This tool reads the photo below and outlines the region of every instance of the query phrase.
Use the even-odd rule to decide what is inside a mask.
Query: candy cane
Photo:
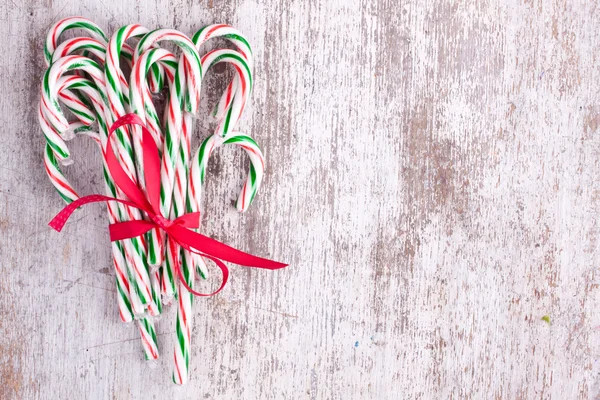
[[[144,120],[148,110],[146,106],[151,100],[144,94],[147,93],[145,76],[152,65],[159,62],[163,64],[167,72],[171,95],[169,99],[169,106],[170,116],[167,122],[167,126],[170,132],[178,129],[179,122],[173,122],[181,119],[180,114],[181,110],[177,106],[173,107],[173,102],[177,102],[176,96],[178,81],[175,75],[176,61],[175,57],[168,51],[164,49],[151,49],[146,52],[136,61],[130,82],[130,92],[131,110],[141,116],[142,120]],[[138,174],[143,176],[142,141],[141,132],[134,128],[132,137],[136,156]],[[162,261],[162,239],[157,230],[151,230],[149,237],[149,242],[157,253],[150,256],[150,260],[156,262]],[[147,125],[158,147],[162,147],[163,138],[160,125],[151,123]],[[166,296],[167,302],[174,293],[174,291],[167,290],[162,293]],[[167,278],[172,274],[163,272],[163,282],[166,278],[170,283],[173,280]],[[168,147],[170,136],[165,138]],[[165,196],[161,194],[163,201]],[[175,285],[169,285],[170,289]],[[150,117],[150,122],[154,119]],[[144,185],[140,186],[144,189]]]
[[[57,46],[60,35],[67,30],[72,29],[82,29],[96,39],[106,45],[108,39],[100,27],[88,19],[81,17],[70,17],[59,21],[51,27],[45,41],[44,52],[46,62],[49,64],[52,59],[55,50]]]
[[[200,96],[200,81],[194,78],[198,76],[201,80],[202,72],[200,58],[193,42],[187,36],[176,30],[170,29],[158,29],[150,32],[141,39],[135,50],[133,60],[134,64],[141,55],[159,42],[164,41],[171,41],[177,44],[182,49],[183,54],[191,73],[187,76],[191,77],[187,82],[188,89],[187,94],[186,111],[195,113],[198,108]]]
[[[188,381],[189,373],[189,363],[191,336],[193,295],[189,292],[184,284],[180,282],[176,330],[177,342],[174,351],[175,365],[173,375],[174,383],[183,384]],[[176,183],[174,193],[174,199],[170,217],[173,219],[183,214],[186,200],[189,208],[195,208],[199,212],[200,198],[194,191],[194,185],[190,186],[190,194],[185,183],[190,181],[188,175],[190,151],[190,140],[189,127],[191,127],[191,117],[188,113],[184,118],[184,123],[182,131],[182,138],[176,172]],[[238,89],[235,95],[241,100],[242,107],[247,98],[249,91],[246,82],[251,81],[251,74],[248,67],[244,64],[244,60],[240,60],[239,53],[232,50],[220,50],[212,53],[201,60],[204,74],[211,67],[218,63],[227,61],[232,63],[241,77],[235,77],[245,84],[234,86]],[[195,277],[195,265],[200,275],[205,276],[206,267],[201,257],[184,250],[182,260],[182,272],[186,285],[193,288]],[[178,254],[180,249],[171,244],[168,249],[167,260],[175,260],[180,258]],[[221,136],[213,135],[213,141],[221,141]],[[261,174],[262,172],[262,155],[261,157]]]
[[[140,37],[148,33],[148,29],[136,24],[121,27],[112,37],[108,46],[105,73],[111,113],[110,117],[111,123],[126,113],[132,111],[130,100],[129,85],[120,85],[119,81],[122,75],[120,64],[121,51],[126,48],[125,42],[130,39]],[[116,132],[120,142],[118,147],[121,157],[126,158],[130,165],[132,179],[133,173],[134,158],[132,151],[134,145],[131,141],[132,139],[125,129],[121,128]],[[148,260],[151,265],[160,265],[162,261],[162,242],[155,231],[154,232],[148,235]],[[151,127],[156,136],[160,125],[146,86],[141,97],[144,104],[139,112],[149,114],[149,118],[153,123]],[[161,64],[154,63],[149,67],[153,70]],[[170,77],[169,82],[173,82],[172,72],[167,71]],[[142,160],[138,160],[138,168],[140,164]]]
[[[128,322],[132,320],[134,314],[132,309],[129,285],[130,280],[128,280],[124,272],[124,265],[127,254],[121,243],[116,242],[112,246],[117,288],[119,309],[121,318],[124,322]],[[51,180],[61,191],[67,192],[69,196],[61,196],[67,201],[78,199],[77,193],[70,186],[60,171],[59,165],[50,147],[47,144],[45,155],[45,161],[46,169]],[[138,326],[143,339],[142,342],[146,358],[157,358],[156,336],[152,319],[145,317],[142,319],[138,320]],[[108,204],[110,222],[113,223],[118,220],[114,205],[110,201]],[[59,82],[70,82],[72,86],[76,83],[81,84],[82,78],[68,76],[60,79]],[[114,183],[107,181],[107,191],[114,196]],[[94,137],[101,149],[102,143],[99,137]],[[58,85],[64,89],[65,85]],[[110,190],[111,186],[113,189],[112,194]]]
[[[99,27],[88,20],[77,18],[69,18],[58,22],[50,31],[45,47],[45,56],[47,65],[60,58],[82,50],[91,52],[101,60],[104,58],[106,37]],[[58,91],[60,99],[67,108],[77,116],[81,123],[73,123],[69,129],[75,134],[88,128],[96,119],[91,109],[92,105],[85,101],[84,97],[73,92],[67,88],[93,87],[92,83],[76,76],[61,78]],[[129,284],[128,278],[123,271],[127,268],[125,261],[126,257],[122,243],[117,242],[111,245],[116,276],[117,295],[120,316],[123,322],[129,322],[133,320],[134,314],[131,303]],[[68,203],[77,199],[77,194],[71,187],[60,170],[59,165],[50,146],[46,144],[44,160],[46,170],[50,179],[63,199]],[[64,30],[77,27],[85,29],[100,40],[89,38],[74,38],[66,41],[56,47],[58,38]],[[118,220],[117,211],[114,204],[108,202],[109,221],[112,223]],[[41,125],[51,129],[43,117],[43,112],[40,106],[39,111]],[[96,92],[93,90],[87,91],[87,95],[93,98]],[[96,135],[91,135],[97,143],[101,146],[100,140]],[[106,188],[110,187],[109,181]]]
[[[221,62],[227,62],[233,64],[237,72],[240,84],[234,100],[219,123],[213,136],[223,138],[219,140],[213,137],[205,140],[195,157],[196,162],[191,165],[196,168],[196,174],[192,168],[191,180],[200,191],[204,180],[204,173],[208,159],[214,148],[225,143],[234,143],[244,148],[250,157],[252,164],[245,183],[241,190],[235,207],[241,212],[246,211],[254,199],[262,180],[264,169],[264,159],[259,148],[251,137],[241,134],[235,134],[231,133],[239,119],[246,103],[252,87],[252,77],[248,65],[237,51],[224,49],[211,52],[202,58],[203,69],[205,70]],[[200,199],[202,194],[196,193],[191,196],[192,199]],[[193,207],[199,209],[198,204]]]
[[[244,57],[251,71],[253,70],[253,55],[250,44],[243,34],[231,26],[224,24],[216,24],[203,27],[193,36],[192,40],[198,49],[210,39],[221,37],[229,40],[236,46],[236,50]],[[236,75],[223,94],[213,111],[213,115],[217,120],[222,119],[225,112],[229,107],[233,98],[233,94],[237,91],[239,83],[239,77]]]
[[[58,78],[61,74],[73,69],[82,69],[92,77],[97,86],[99,95],[102,97],[103,104],[106,104],[107,100],[104,91],[104,77],[97,63],[85,57],[77,56],[66,56],[53,63],[44,76],[44,82],[42,98],[42,106],[45,115],[50,121],[52,125],[63,124],[66,119],[58,106],[56,99],[57,94],[53,89]],[[152,295],[148,267],[145,263],[145,245],[138,237],[126,241],[126,246],[131,246],[130,256],[127,261],[134,263],[137,292],[144,307],[151,304],[156,301]],[[58,130],[59,135],[54,135],[49,143],[54,150],[53,143],[65,143],[60,136],[61,130]],[[133,217],[139,217],[139,211],[129,208],[127,208]],[[105,138],[107,137],[106,124],[103,123],[101,128]],[[98,121],[104,121],[104,113],[101,113],[102,118]]]
[[[176,156],[179,146],[179,131],[181,127],[181,112],[184,108],[189,112],[195,113],[198,107],[201,75],[201,69],[200,58],[191,40],[179,31],[168,29],[159,29],[148,33],[142,38],[138,44],[135,51],[133,61],[137,65],[139,57],[158,43],[164,41],[172,41],[182,49],[183,53],[177,67],[177,71],[174,78],[175,84],[170,93],[167,117],[167,125],[165,131],[165,144],[162,158],[161,171],[161,210],[166,216],[170,212]],[[175,294],[176,290],[173,270],[173,266],[166,257],[163,264],[163,288],[166,299]],[[182,71],[186,65],[192,72],[187,79]],[[187,84],[187,90],[183,90],[183,84]],[[135,79],[136,84],[139,77],[139,73]]]
[[[134,317],[135,312],[133,308],[137,308],[137,313],[143,313],[143,307],[135,296],[131,296],[130,283],[135,281],[131,277],[133,272],[129,271],[129,279],[123,270],[130,266],[124,261],[129,258],[127,248],[118,242],[112,244],[113,254],[113,262],[115,267],[119,309],[121,318],[125,322],[130,322]],[[106,126],[103,122],[103,116],[104,108],[97,91],[92,82],[77,76],[63,76],[56,82],[57,91],[76,88],[88,95],[95,107],[101,129],[105,130]],[[69,202],[78,199],[77,193],[70,186],[60,171],[59,165],[50,146],[46,145],[45,164],[48,175],[65,201]],[[144,317],[137,322],[142,338],[142,342],[146,358],[156,358],[158,354],[156,342],[156,336],[153,321],[149,317]],[[108,202],[109,220],[112,224],[119,220],[118,210],[112,202]],[[105,169],[106,185],[108,195],[116,196],[115,187]],[[99,146],[102,150],[102,140],[96,136],[92,136]],[[72,129],[81,129],[77,125]],[[54,94],[51,89],[50,95]]]

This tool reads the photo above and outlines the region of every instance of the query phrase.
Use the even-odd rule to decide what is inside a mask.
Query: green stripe
[[[199,148],[198,154],[197,161],[200,167],[200,176],[201,184],[204,184],[205,176],[205,168],[203,167],[203,163],[205,159],[206,147],[208,143],[208,137],[201,145],[200,150]]]
[[[92,43],[93,44],[84,45],[86,46],[80,48],[84,49],[94,49],[104,53],[106,52],[106,49],[97,45]]]
[[[117,87],[116,83],[108,67],[108,64],[106,64],[105,67],[105,75],[113,91],[118,93],[119,91]]]
[[[248,75],[249,81],[250,91],[253,83],[251,71],[250,70],[245,59],[240,56],[239,56],[235,54],[227,53],[222,55],[215,58],[208,68],[212,67],[213,66],[221,61],[225,59],[232,58],[239,61],[244,67]]]
[[[73,113],[84,118],[94,120],[94,116],[89,114],[87,114],[81,111],[75,110],[77,109],[71,108],[69,106],[69,110]]]
[[[121,27],[117,32],[116,41],[117,49],[118,53],[122,52],[121,51],[122,46],[123,42],[123,36],[128,27],[126,24],[125,26]],[[121,55],[119,54],[118,54],[116,55],[119,56]]]
[[[87,29],[94,32],[98,33],[104,40],[108,42],[108,38],[106,36],[104,32],[97,27],[88,23],[82,22],[77,22],[70,24],[65,30],[73,28],[78,28]]]
[[[60,171],[60,168],[57,160],[52,150],[50,143],[47,143],[45,148],[46,154],[48,158],[52,165]]]
[[[230,107],[228,111],[226,116],[224,130],[224,134],[227,133],[228,133],[229,129],[228,130],[229,126],[231,117],[232,109],[232,107]]]
[[[253,53],[250,45],[248,41],[242,36],[238,34],[226,34],[228,35],[223,35],[223,37],[232,40],[236,40],[241,42],[245,44],[250,52],[251,53],[250,56]]]
[[[199,30],[193,35],[192,40],[196,46],[197,45],[199,44],[197,43],[199,38],[202,34],[210,25],[208,25],[203,27]]]
[[[249,173],[250,179],[253,185],[256,180],[256,171],[253,164],[251,162],[250,164]]]
[[[116,194],[116,188],[110,177],[106,168],[103,168],[103,173],[105,180],[105,182],[108,187],[111,194],[111,195],[115,196]]]
[[[51,141],[51,140],[44,132],[45,138],[46,136],[47,143],[52,149],[54,153],[58,154],[62,158],[68,158],[69,154],[66,150],[64,150],[55,143]]]
[[[176,330],[178,338],[179,345],[181,350],[182,350],[182,354],[184,352],[185,344],[185,338],[181,324],[180,318],[177,318],[176,326]]]
[[[158,90],[160,90],[161,89],[163,85],[162,76],[160,73],[159,65],[157,64],[153,64],[151,67],[152,71],[152,75],[156,80]]]
[[[171,290],[175,292],[176,295],[175,284],[174,279],[172,271],[170,259],[169,261],[167,257],[166,263],[167,267],[166,269],[167,275],[167,280],[171,288]]]
[[[47,47],[47,44],[45,44],[44,47],[44,53],[47,63],[48,61],[49,65],[52,59],[52,55],[49,51]]]
[[[148,38],[151,35],[159,29],[156,29],[149,32],[145,35],[142,38],[138,43],[137,47],[136,48],[141,50],[142,49],[145,42]]]
[[[156,264],[158,261],[157,248],[154,243],[154,240],[152,240],[152,235],[150,232],[146,235],[148,247],[148,256],[150,264]]]
[[[85,104],[87,108],[91,110],[93,106],[90,100],[84,95],[78,91],[74,93],[79,100]],[[85,82],[81,82],[81,87],[89,87],[96,91],[98,91],[98,90],[95,85],[89,85],[91,84]]]
[[[118,278],[116,276],[116,279],[117,289],[120,297],[125,305],[127,309],[128,314],[131,319],[133,319],[133,312],[131,304],[125,291],[122,287]]]
[[[67,204],[68,204],[72,203],[75,199],[70,198],[65,195],[62,193],[57,189],[56,188],[57,192],[65,202]]]
[[[227,144],[228,144],[244,142],[248,142],[253,145],[257,147],[259,147],[257,143],[250,136],[242,135],[238,135],[240,136],[235,136],[231,138],[226,140],[222,143]]]
[[[161,62],[166,65],[171,67],[173,69],[177,68],[177,61],[167,60],[162,60]]]

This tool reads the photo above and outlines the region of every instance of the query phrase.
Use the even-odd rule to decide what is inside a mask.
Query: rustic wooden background
[[[240,1],[4,0],[0,5],[2,150],[0,172],[0,399],[131,398],[306,399],[596,399],[600,398],[600,304],[599,291],[600,131],[600,10],[595,1],[484,0],[480,1],[382,0]],[[137,22],[147,27],[174,27],[190,35],[207,23],[228,22],[246,33],[254,47],[257,61],[253,101],[240,126],[257,138],[267,154],[268,172],[256,202],[246,215],[237,214],[231,204],[244,177],[245,157],[235,149],[223,149],[211,163],[204,232],[233,245],[292,263],[289,269],[274,272],[234,268],[231,283],[218,297],[196,301],[191,383],[181,388],[170,382],[175,310],[158,322],[162,356],[156,365],[144,361],[134,326],[119,323],[104,208],[86,207],[60,236],[45,225],[62,206],[42,167],[43,140],[36,116],[40,79],[45,68],[41,45],[51,23],[70,15],[86,15],[110,33],[123,24]],[[83,139],[74,142],[76,164],[65,171],[83,194],[102,190],[99,153]],[[211,75],[203,104],[204,111],[223,88],[225,73]],[[208,135],[211,125],[203,118],[197,122],[197,137]]]

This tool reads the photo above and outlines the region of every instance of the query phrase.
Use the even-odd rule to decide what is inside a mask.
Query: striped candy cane
[[[107,132],[107,127],[104,121],[104,114],[106,101],[106,97],[102,90],[104,80],[101,71],[96,63],[84,57],[78,56],[69,56],[60,59],[49,68],[44,78],[44,89],[43,87],[41,106],[43,114],[50,123],[46,125],[42,124],[42,128],[46,134],[49,131],[54,133],[53,139],[58,138],[57,143],[64,145],[62,142],[61,134],[65,129],[56,129],[57,121],[61,123],[66,120],[61,111],[56,100],[58,86],[57,82],[61,74],[73,69],[82,68],[94,79],[96,90],[91,92],[89,88],[83,87],[77,89],[87,91],[90,99],[94,104],[98,111],[98,121],[100,129],[104,134],[104,138],[106,138]],[[143,270],[142,266],[138,266],[136,275],[140,280],[144,278]],[[52,126],[54,130],[46,129],[48,125]],[[49,140],[49,145],[54,149],[53,143]],[[143,310],[136,310],[136,313],[143,313]],[[149,290],[145,289],[144,293],[145,297]],[[97,96],[92,95],[97,92]]]
[[[186,111],[195,113],[199,106],[200,92],[200,81],[194,78],[197,77],[202,78],[202,72],[200,58],[194,44],[187,36],[176,30],[170,29],[158,29],[147,33],[139,42],[135,50],[133,59],[134,65],[142,54],[161,41],[171,41],[178,45],[182,50],[184,59],[186,60],[186,67],[189,67],[191,72],[188,76],[190,78],[187,82],[188,91],[186,93]]]
[[[130,266],[133,270],[148,269],[143,265],[145,257],[142,256],[143,250],[143,243],[139,239],[135,239],[125,246],[132,248],[126,255],[126,260],[130,260],[136,265]],[[144,293],[138,282],[134,282],[134,288],[135,290],[133,304],[137,315],[144,315],[144,305],[138,293]],[[151,315],[158,315],[162,306],[159,304],[160,298],[158,293],[151,293],[150,298]],[[134,209],[128,209],[119,203],[118,207],[122,210],[120,214],[123,216],[130,214],[139,219],[140,214]],[[103,117],[97,120],[102,132],[106,132],[107,128]],[[86,41],[79,41],[71,46],[67,47],[73,51],[77,51],[77,46],[83,46]],[[95,105],[98,105],[101,100],[93,96],[93,93],[86,92]],[[97,111],[103,116],[104,111]],[[101,44],[96,49],[102,49]],[[66,51],[58,54],[66,54]],[[139,274],[131,274],[135,277]],[[96,42],[91,45],[97,46]],[[62,45],[57,48],[58,52]],[[73,77],[67,77],[72,80]],[[78,84],[83,86],[83,83]],[[153,281],[151,276],[150,281]]]
[[[90,75],[96,84],[99,94],[102,98],[103,104],[107,104],[106,94],[104,92],[104,77],[97,63],[84,57],[78,56],[68,56],[58,60],[48,69],[43,82],[42,105],[46,116],[52,125],[56,126],[66,120],[60,109],[56,100],[56,93],[51,91],[61,73],[74,69],[81,69]],[[145,265],[145,250],[144,245],[138,237],[125,241],[127,247],[131,247],[130,256],[127,261],[134,264],[137,291],[141,301],[144,306],[152,304],[153,299],[151,291],[150,279],[147,265]],[[52,137],[57,143],[65,144],[59,134]],[[105,139],[107,136],[106,124],[103,123],[101,129],[104,134]],[[136,209],[126,208],[132,212],[140,213]],[[102,118],[98,118],[99,122],[104,120],[104,114],[101,114]],[[60,128],[56,130],[60,133],[65,130]],[[141,314],[140,310],[135,310],[137,314]],[[53,144],[50,140],[49,143],[52,148]]]
[[[236,47],[236,49],[246,61],[250,70],[253,71],[253,56],[250,44],[243,34],[231,26],[224,24],[208,25],[197,31],[192,40],[198,49],[210,39],[221,37],[230,40]],[[233,95],[238,89],[239,81],[239,77],[236,75],[223,94],[213,111],[213,116],[218,120],[222,119],[226,111],[229,107],[233,99]]]
[[[184,284],[180,282],[179,287],[177,307],[176,336],[177,341],[175,346],[174,355],[175,365],[173,375],[173,381],[178,384],[185,384],[189,379],[189,365],[191,342],[191,333],[193,318],[192,308],[194,296],[188,291]],[[190,152],[192,117],[188,112],[184,117],[184,121],[181,131],[182,138],[177,161],[175,175],[175,187],[170,218],[175,219],[185,213],[185,202],[187,194],[188,171]],[[205,265],[200,257],[181,257],[181,248],[176,244],[170,241],[167,251],[167,263],[174,268],[176,260],[181,261],[181,271],[187,285],[193,289],[195,278],[195,266]]]
[[[122,72],[120,66],[120,57],[123,50],[127,48],[126,41],[132,38],[141,37],[149,31],[138,24],[122,26],[112,37],[108,46],[105,72],[110,109],[110,119],[111,123],[132,110],[129,98],[129,86],[126,81],[124,85],[118,83],[122,80]],[[134,164],[133,145],[131,136],[125,128],[121,128],[116,132],[119,140],[118,147],[121,157],[125,159],[128,164],[132,177],[135,170]],[[160,265],[162,260],[161,241],[157,232],[153,231],[148,237],[148,262],[152,265]],[[140,112],[146,112],[153,123],[151,127],[155,133],[160,125],[150,97],[150,93],[145,86],[146,92],[143,97],[144,105]],[[150,66],[152,71],[158,68],[162,71],[160,64],[156,63]],[[152,278],[155,282],[158,278],[158,271],[154,270]],[[157,80],[150,78],[150,85]]]
[[[133,316],[130,303],[129,292],[129,284],[123,272],[124,261],[123,250],[120,243],[115,243],[113,247],[114,260],[117,276],[117,285],[120,314],[123,321],[128,322],[132,320]],[[46,170],[50,179],[65,202],[69,203],[77,199],[78,195],[68,182],[60,170],[59,165],[50,146],[46,145],[44,160]],[[83,78],[76,76],[65,76],[60,78],[57,84],[59,92],[67,90],[67,88],[82,90],[91,98],[96,106],[96,112],[101,113],[103,109],[93,83]],[[92,137],[101,148],[102,144],[99,136],[89,132],[89,127],[81,123],[72,123],[70,129],[75,133],[82,133]],[[108,203],[109,219],[111,223],[118,220],[116,209],[113,203]],[[43,118],[39,118],[41,124],[47,123]],[[115,186],[109,181],[107,187]],[[115,193],[108,190],[110,195]],[[40,116],[42,116],[41,108],[40,110]]]
[[[177,342],[174,351],[174,357],[175,363],[173,375],[174,382],[178,384],[185,384],[189,378],[189,362],[191,339],[193,294],[189,293],[184,284],[180,282],[176,331]],[[196,194],[194,185],[189,185],[189,194],[186,182],[192,182],[188,176],[190,149],[190,142],[189,128],[191,124],[191,118],[186,115],[182,132],[182,138],[179,157],[177,165],[173,207],[170,217],[175,218],[183,214],[183,209],[186,203],[189,210],[200,211],[200,190]],[[235,95],[242,106],[236,112],[240,113],[250,91],[251,74],[247,64],[240,56],[240,54],[232,50],[217,50],[202,58],[202,69],[205,75],[207,70],[220,62],[231,62],[237,70],[240,84],[236,86],[237,90]],[[188,286],[193,288],[195,277],[195,265],[200,275],[205,276],[206,267],[201,257],[185,250],[182,259],[182,274]],[[264,167],[261,152],[253,142],[247,149],[251,150],[251,175],[253,175],[253,188],[258,188]],[[169,246],[168,260],[173,259],[180,259],[178,254],[180,250],[175,246]],[[220,135],[212,135],[211,144],[221,143],[222,139]],[[205,169],[210,151],[202,164]],[[256,177],[255,170],[259,171],[258,181]],[[258,162],[259,166],[254,168],[254,162]],[[232,109],[236,103],[230,103]],[[232,142],[240,138],[231,138]],[[247,204],[251,202],[249,198]]]
[[[172,195],[176,155],[179,147],[179,131],[181,127],[181,112],[184,108],[189,112],[195,113],[198,107],[201,75],[201,69],[200,58],[191,40],[185,35],[178,31],[170,29],[159,29],[149,33],[141,39],[136,48],[133,61],[136,65],[139,58],[146,52],[158,43],[164,41],[172,41],[182,49],[182,54],[174,79],[175,83],[170,92],[165,135],[165,143],[161,163],[161,210],[165,215],[169,215]],[[163,265],[163,288],[165,296],[168,299],[176,293],[173,267],[166,256]],[[192,73],[186,78],[183,67],[188,67]],[[187,84],[188,90],[183,90],[183,85]]]
[[[239,82],[234,96],[218,124],[214,134],[224,137],[231,132],[241,117],[243,111],[252,89],[252,74],[248,64],[241,54],[234,50],[224,49],[211,51],[202,58],[203,71],[221,62],[226,62],[230,64],[235,68]]]
[[[100,60],[104,60],[105,50],[104,46],[106,42],[104,33],[88,20],[66,19],[55,24],[48,37],[45,48],[46,63],[54,62],[59,58],[82,51],[90,52],[97,56]],[[91,104],[82,96],[77,93],[67,89],[67,86],[71,88],[89,88],[86,93],[94,100],[94,107],[100,100],[92,83],[76,76],[61,77],[58,90],[60,100],[82,123],[72,123],[70,129],[73,133],[83,132],[89,135],[101,146],[100,137],[88,133],[89,126],[96,120]],[[115,268],[118,304],[120,317],[123,322],[131,322],[134,317],[129,291],[129,281],[124,272],[126,270],[125,253],[122,243],[116,242],[111,245],[113,256],[113,264]],[[59,165],[50,146],[46,145],[44,160],[45,167],[50,179],[65,202],[69,203],[77,198],[77,194],[71,187],[60,170]],[[101,39],[85,38],[75,38],[68,40],[56,47],[58,38],[62,32],[70,26],[79,28],[83,25],[89,27],[88,31]],[[110,223],[118,221],[115,204],[107,203]],[[44,118],[40,118],[41,125],[51,130]],[[40,117],[44,117],[40,106],[39,113]],[[103,110],[95,109],[98,114]],[[107,180],[107,189],[111,186]]]
[[[248,136],[234,132],[227,138],[213,135],[203,142],[192,164],[191,176],[188,181],[188,200],[187,204],[189,212],[200,211],[199,207],[201,195],[201,189],[204,183],[209,156],[215,148],[223,144],[234,144],[243,148],[249,156],[251,161],[250,171],[241,195],[248,193],[246,198],[242,197],[242,201],[246,201],[250,204],[260,184],[264,171],[264,160],[261,152],[254,140]],[[188,380],[191,337],[193,295],[187,291],[184,285],[180,283],[176,331],[176,343],[174,353],[174,359],[175,363],[173,375],[173,381],[178,384],[185,384]],[[204,261],[192,258],[196,255],[184,250],[184,256],[182,260],[182,274],[188,285],[192,288],[194,287],[194,265],[198,266],[200,271],[206,269]]]
[[[145,77],[149,68],[154,64],[159,62],[163,64],[167,73],[171,94],[168,107],[170,116],[167,122],[167,127],[172,131],[178,129],[179,122],[173,122],[181,119],[181,111],[179,107],[173,105],[177,100],[175,96],[177,91],[178,80],[175,73],[176,65],[176,59],[171,53],[164,49],[157,49],[153,48],[144,53],[135,63],[130,84],[130,92],[131,110],[139,115],[143,121],[148,114],[147,104],[152,101],[145,94],[147,90]],[[138,174],[143,175],[143,169],[141,132],[137,129],[133,129],[133,142],[136,155]],[[147,125],[158,147],[162,147],[163,139],[160,125],[151,123]],[[154,244],[154,249],[159,250],[163,249],[161,236],[158,230],[153,230],[148,241]],[[163,285],[161,291],[167,303],[174,294],[174,285]],[[173,282],[172,271],[167,271],[163,269],[162,282]],[[157,261],[162,260],[162,252],[156,254],[151,258]],[[169,144],[169,135],[165,139],[165,143]]]
[[[81,17],[70,17],[61,20],[54,24],[50,29],[45,41],[44,52],[46,63],[50,64],[58,44],[59,37],[66,31],[72,29],[81,29],[103,44],[106,45],[108,41],[107,37],[100,27],[88,19]]]
[[[120,242],[112,243],[113,253],[113,260],[115,268],[119,307],[121,319],[126,322],[132,321],[134,314],[128,279],[124,271],[127,253]],[[88,95],[94,105],[98,118],[99,126],[104,132],[107,125],[103,121],[104,106],[97,91],[92,82],[77,76],[64,76],[57,80],[56,87],[58,91],[68,89],[77,89]],[[51,147],[47,144],[45,155],[45,164],[47,172],[51,180],[65,201],[70,202],[78,198],[77,194],[68,183],[62,174]],[[158,354],[157,349],[155,332],[151,318],[144,318],[138,321],[138,326],[142,335],[142,343],[147,358],[156,358]],[[119,221],[118,210],[112,202],[108,202],[109,220],[112,223]],[[105,168],[106,185],[108,194],[116,197],[115,187]],[[102,150],[102,141],[99,136],[92,136]],[[51,89],[50,96],[54,94]],[[74,129],[80,129],[77,125]]]

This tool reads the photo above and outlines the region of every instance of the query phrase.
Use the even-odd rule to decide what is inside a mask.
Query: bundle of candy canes
[[[127,126],[111,129],[114,123],[127,114],[135,114],[150,133],[157,147],[160,160],[160,213],[168,219],[174,219],[186,213],[200,211],[202,193],[209,157],[216,148],[225,144],[234,144],[244,149],[250,160],[249,172],[236,204],[237,209],[243,213],[251,204],[261,183],[264,170],[264,158],[256,142],[246,134],[234,130],[248,101],[252,86],[252,51],[244,35],[228,25],[210,25],[199,30],[191,38],[174,29],[149,30],[137,24],[123,26],[110,37],[92,21],[77,16],[61,20],[51,27],[45,43],[44,54],[48,67],[42,81],[39,121],[46,140],[44,163],[48,176],[59,194],[67,204],[79,200],[79,195],[64,176],[61,167],[72,163],[67,141],[78,135],[86,135],[96,142],[101,152],[106,152],[110,132],[112,146],[127,177],[144,191],[143,137],[140,126]],[[166,240],[164,232],[153,228],[147,234],[111,242],[119,315],[123,322],[135,322],[138,326],[145,358],[156,359],[159,355],[155,322],[167,304],[176,303],[177,311],[173,380],[180,385],[188,381],[192,322],[193,287],[197,278],[206,278],[207,269],[203,255]],[[202,81],[208,70],[218,63],[229,63],[236,73],[212,112],[217,122],[216,132],[204,140],[196,153],[191,155],[191,134],[198,109]],[[107,201],[108,219],[111,224],[147,218],[139,209],[114,201]],[[104,159],[103,172],[107,196],[119,199],[127,198],[115,181]],[[226,38],[236,49],[220,48],[201,56],[200,48],[211,38]],[[153,95],[166,92],[164,115],[160,116],[153,102]],[[61,41],[61,35],[70,29],[85,34]],[[159,45],[166,41],[174,43],[178,49],[175,54]]]

